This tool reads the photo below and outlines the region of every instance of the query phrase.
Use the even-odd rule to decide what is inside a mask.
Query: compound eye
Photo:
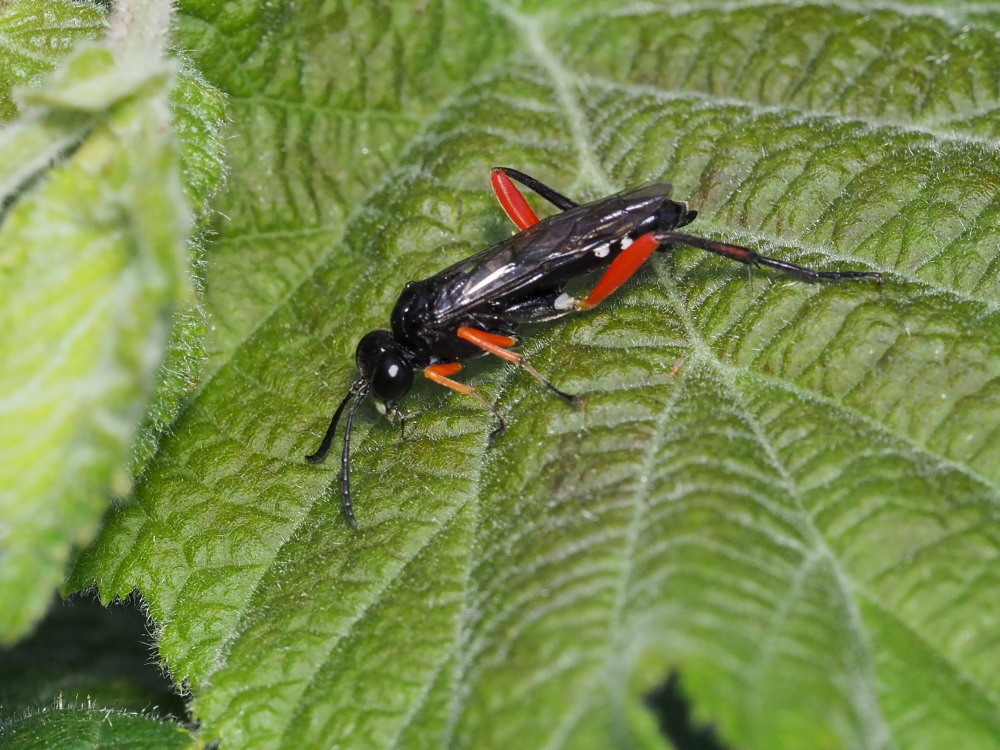
[[[377,363],[372,376],[372,389],[377,399],[391,404],[396,402],[409,391],[412,386],[414,376],[412,367],[393,352],[389,351],[384,353]]]

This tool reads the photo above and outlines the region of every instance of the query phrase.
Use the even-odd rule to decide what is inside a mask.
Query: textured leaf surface
[[[189,679],[204,737],[236,747],[629,747],[661,744],[638,697],[677,667],[700,721],[715,721],[724,740],[748,748],[1000,746],[997,617],[1000,386],[997,109],[1000,15],[984,6],[809,4],[559,5],[450,3],[326,5],[307,15],[289,4],[183,2],[182,38],[212,82],[232,97],[232,170],[205,276],[213,335],[207,377],[158,454],[132,505],[117,511],[75,572],[79,586],[97,580],[105,598],[139,587],[162,631],[159,648],[176,679]],[[356,427],[354,472],[359,531],[346,528],[336,503],[336,467],[304,464],[352,375],[352,350],[360,334],[384,323],[400,286],[501,238],[510,231],[484,187],[492,164],[514,164],[580,199],[665,177],[702,213],[693,228],[817,267],[880,269],[886,285],[810,286],[760,271],[749,286],[744,270],[689,249],[658,259],[600,311],[525,331],[524,349],[560,386],[586,397],[583,411],[568,409],[510,367],[479,361],[463,371],[511,420],[511,431],[489,448],[490,420],[475,404],[419,385],[404,406],[415,412],[404,439],[366,406]]]
[[[159,721],[147,716],[116,711],[81,708],[60,708],[33,714],[19,719],[0,722],[0,745],[6,750],[48,750],[55,747],[64,750],[88,750],[95,747],[104,750],[137,750],[148,748],[171,750],[188,746],[191,737],[187,731],[175,723]]]

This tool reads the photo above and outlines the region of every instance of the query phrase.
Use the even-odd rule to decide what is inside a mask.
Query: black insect
[[[343,511],[350,525],[356,525],[351,502],[349,457],[352,423],[359,404],[371,392],[391,417],[399,417],[398,402],[411,388],[416,370],[435,382],[471,396],[491,410],[497,422],[490,441],[506,431],[506,423],[495,407],[469,386],[451,379],[461,368],[460,361],[488,352],[515,363],[568,403],[577,403],[579,399],[558,389],[511,348],[518,342],[512,337],[519,324],[554,319],[595,306],[622,285],[654,251],[668,251],[675,243],[692,246],[753,266],[767,266],[807,281],[872,279],[881,284],[881,274],[868,271],[819,271],[761,255],[750,249],[674,231],[690,223],[698,215],[684,202],[669,200],[670,184],[654,183],[580,205],[533,178],[511,168],[493,168],[490,182],[505,213],[523,231],[426,279],[406,284],[390,316],[391,330],[373,330],[359,341],[355,358],[360,375],[337,408],[318,450],[306,459],[318,463],[328,455],[341,416],[350,403],[344,433],[340,479]],[[540,221],[510,178],[520,182],[562,211]],[[567,282],[602,267],[605,271],[586,298],[573,297],[564,290]]]

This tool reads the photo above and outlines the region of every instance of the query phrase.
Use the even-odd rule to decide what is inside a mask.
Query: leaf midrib
[[[738,416],[749,429],[772,467],[778,474],[788,496],[792,500],[801,523],[797,525],[806,533],[811,545],[811,552],[828,561],[849,617],[853,639],[863,655],[865,673],[862,688],[866,688],[864,695],[859,698],[855,692],[851,693],[851,704],[865,724],[870,747],[884,747],[886,743],[878,740],[891,736],[878,699],[878,684],[876,679],[872,648],[853,594],[855,583],[843,568],[814,521],[814,517],[804,506],[799,488],[792,474],[776,452],[757,416],[747,407],[745,396],[735,378],[728,377],[721,362],[700,334],[672,278],[666,278],[666,272],[658,266],[658,274],[675,309],[676,314],[694,349],[693,359],[709,366],[720,376],[719,382],[729,384],[729,395],[733,404],[738,406]],[[802,565],[806,565],[813,554],[803,555]],[[793,596],[794,588],[788,595]]]
[[[853,706],[878,706],[878,683],[874,676],[873,651],[856,604],[856,592],[871,602],[881,602],[881,597],[848,575],[814,523],[812,514],[805,509],[801,502],[801,497],[787,468],[780,460],[767,439],[756,417],[744,408],[740,414],[746,424],[750,425],[755,438],[774,468],[778,471],[797,507],[799,516],[806,522],[810,535],[817,544],[812,550],[830,563],[855,626],[852,630],[862,648],[868,673],[869,700],[854,701]],[[697,361],[707,364],[717,371],[723,382],[732,384],[731,394],[734,401],[742,406],[744,402],[738,386],[737,374],[748,374],[758,380],[797,393],[801,399],[809,398],[851,415],[857,420],[870,425],[874,422],[871,418],[839,403],[809,391],[802,391],[794,387],[794,383],[723,363],[699,335],[672,280],[665,278],[667,271],[657,268],[662,283],[668,289],[678,317],[693,342],[697,342]],[[991,705],[1000,707],[998,700],[980,681],[973,678],[942,651],[927,644],[943,663],[948,664],[954,675],[969,685]],[[941,463],[981,483],[992,490],[994,496],[1000,503],[1000,488],[969,468],[948,459],[939,459]],[[880,712],[874,729],[880,730],[871,739],[884,738],[894,746],[889,728]],[[928,454],[927,450],[905,436],[898,435],[876,423],[876,429],[914,447],[917,453]],[[885,612],[923,642],[927,643],[921,631],[900,618],[896,613]],[[872,747],[882,747],[885,743],[875,743]]]

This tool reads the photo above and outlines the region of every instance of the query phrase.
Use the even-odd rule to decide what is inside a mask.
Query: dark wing
[[[433,307],[435,324],[447,324],[450,320],[499,303],[519,301],[537,291],[559,288],[572,278],[608,264],[612,258],[609,254],[609,245],[626,237],[657,211],[667,199],[672,186],[665,183],[654,183],[579,206],[546,218],[518,234],[445,269],[436,275],[438,292]]]

